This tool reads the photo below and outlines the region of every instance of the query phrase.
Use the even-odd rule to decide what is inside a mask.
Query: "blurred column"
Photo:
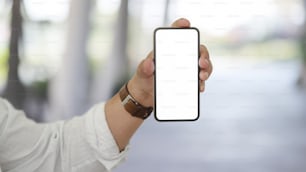
[[[90,24],[90,13],[93,0],[71,0],[69,18],[67,31],[66,44],[66,48],[64,51],[62,65],[57,75],[51,83],[51,87],[49,91],[50,97],[51,116],[58,118],[63,118],[65,119],[75,115],[79,115],[85,111],[87,107],[88,101],[89,70],[89,67],[86,50],[87,50],[87,43],[88,35]]]
[[[302,69],[298,80],[298,84],[302,87],[304,87],[306,90],[306,0],[303,0],[304,6],[304,24],[302,30],[301,43],[301,47],[303,59],[302,60],[303,64],[302,65]]]
[[[169,8],[170,0],[166,0],[165,5],[164,14],[163,25],[166,26],[168,25],[169,15]]]
[[[24,102],[26,94],[25,93],[25,89],[20,80],[18,73],[18,69],[20,61],[19,56],[20,47],[20,42],[22,35],[22,25],[21,4],[21,0],[14,0],[12,1],[11,20],[11,31],[9,47],[9,55],[8,66],[9,64],[8,78],[5,90],[4,91],[4,97],[8,99],[16,108],[24,108]]]
[[[128,0],[121,0],[118,18],[115,29],[115,32],[113,44],[111,52],[108,58],[107,64],[103,65],[106,66],[100,70],[96,76],[95,81],[93,87],[92,98],[94,103],[107,100],[109,98],[120,88],[123,83],[125,83],[128,77],[128,65],[129,67],[126,51],[127,47],[128,21]]]

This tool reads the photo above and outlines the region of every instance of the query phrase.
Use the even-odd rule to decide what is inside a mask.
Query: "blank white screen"
[[[155,33],[155,107],[155,115],[158,120],[195,120],[198,116],[198,110],[199,102],[198,91],[199,87],[198,74],[198,68],[199,48],[198,33],[196,29],[158,29]]]

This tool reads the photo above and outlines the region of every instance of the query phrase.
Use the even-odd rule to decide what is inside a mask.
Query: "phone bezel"
[[[153,52],[154,50],[154,59],[153,57],[154,66],[156,66],[156,35],[157,31],[162,30],[178,30],[176,29],[184,30],[188,30],[192,29],[196,31],[198,36],[198,40],[197,38],[198,44],[198,60],[197,64],[198,70],[198,88],[197,90],[198,94],[197,99],[198,104],[197,117],[193,119],[168,119],[166,120],[162,119],[158,119],[156,111],[156,78],[155,69],[154,72],[154,116],[157,121],[161,122],[178,121],[176,122],[185,121],[196,121],[199,119],[200,115],[200,90],[199,92],[200,86],[200,80],[199,75],[200,69],[199,65],[200,51],[200,33],[198,29],[194,27],[175,28],[171,27],[159,27],[154,30],[154,36],[153,41],[154,47]]]

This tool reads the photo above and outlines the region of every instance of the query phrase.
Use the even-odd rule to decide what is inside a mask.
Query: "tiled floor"
[[[176,122],[160,123],[155,121],[153,117],[147,120],[131,141],[130,151],[127,161],[113,171],[117,172],[167,172],[171,171],[176,172],[270,172],[306,172],[306,93],[295,86],[296,75],[299,70],[299,65],[294,61],[278,62],[251,62],[234,59],[215,59],[214,64],[214,74],[207,84],[207,92],[201,95],[201,118],[196,122]]]

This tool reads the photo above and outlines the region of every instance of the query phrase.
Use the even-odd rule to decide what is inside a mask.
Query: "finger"
[[[206,46],[202,45],[200,45],[200,50],[201,54],[199,62],[199,65],[201,69],[205,69],[208,72],[209,76],[210,76],[213,70],[213,67],[210,59],[208,50]]]
[[[146,58],[147,59],[151,59],[152,61],[153,57],[153,51],[150,51]]]
[[[213,70],[213,66],[211,60],[209,59],[207,59],[209,64],[207,69],[208,75],[209,77],[211,75]]]
[[[206,59],[203,57],[201,57],[199,61],[199,65],[201,70],[206,70],[204,71],[208,72],[209,76],[210,76],[213,70],[213,67],[210,59]]]
[[[201,44],[200,47],[201,58],[203,56],[205,58],[209,59],[209,54],[208,50],[206,46]]]
[[[207,46],[201,45],[200,46],[200,54],[201,52],[200,57],[199,64],[201,68],[208,68],[210,64],[209,59],[209,53],[206,47]]]
[[[209,77],[209,73],[207,71],[203,70],[201,70],[200,73],[200,80],[203,81],[207,80]]]
[[[199,61],[199,65],[201,69],[205,69],[209,68],[210,63],[208,59],[205,59],[202,55]]]
[[[181,27],[190,27],[190,23],[187,19],[181,18],[177,20],[173,23],[172,23],[171,27],[176,27],[174,28]]]
[[[142,60],[137,69],[137,75],[142,78],[148,78],[152,76],[154,71],[153,54],[152,50],[148,55],[146,59]]]
[[[203,81],[201,81],[200,88],[200,92],[204,92],[205,90],[205,82]]]

